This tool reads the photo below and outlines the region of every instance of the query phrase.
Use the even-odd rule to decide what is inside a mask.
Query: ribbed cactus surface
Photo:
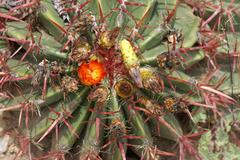
[[[16,143],[19,147],[16,155],[16,159],[49,159],[94,160],[98,159],[109,160],[127,160],[134,159],[149,160],[172,159],[204,159],[206,150],[202,148],[203,143],[200,137],[210,130],[213,135],[214,129],[224,124],[224,117],[230,114],[234,115],[238,105],[239,91],[239,66],[238,62],[239,52],[239,9],[237,0],[230,1],[158,0],[46,0],[9,0],[3,2],[0,8],[0,66],[0,112],[12,114],[12,122],[16,122],[18,126],[9,126],[4,132],[16,137]],[[205,116],[204,122],[200,120]]]

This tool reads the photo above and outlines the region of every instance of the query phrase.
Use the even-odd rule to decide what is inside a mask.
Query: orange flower
[[[85,62],[80,65],[78,69],[78,75],[80,79],[81,82],[85,85],[92,85],[100,83],[104,77],[105,77],[106,73],[104,69],[103,64],[97,61],[98,60],[94,60],[87,63]]]

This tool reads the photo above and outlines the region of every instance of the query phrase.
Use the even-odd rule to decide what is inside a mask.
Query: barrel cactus
[[[4,1],[0,9],[0,34],[1,72],[0,112],[11,114],[11,123],[3,133],[16,137],[17,150],[15,154],[17,159],[66,159],[93,160],[97,159],[110,160],[142,159],[147,160],[170,159],[204,159],[203,142],[198,143],[201,135],[213,133],[216,128],[224,126],[224,117],[230,113],[234,116],[238,106],[239,90],[238,78],[239,34],[239,9],[237,0],[226,1],[162,0],[111,0],[75,0],[71,1],[61,0],[25,0],[19,1],[10,0]],[[231,121],[236,127],[238,117]]]

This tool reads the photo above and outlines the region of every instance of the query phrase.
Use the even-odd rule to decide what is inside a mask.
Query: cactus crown
[[[227,147],[221,144],[221,135],[231,138],[231,143],[225,143],[234,151],[238,149],[236,141],[238,133],[237,129],[239,119],[238,112],[239,85],[238,81],[239,71],[238,59],[239,47],[239,9],[237,0],[226,1],[204,0],[200,1],[190,0],[111,0],[23,0],[19,1],[6,0],[0,8],[0,112],[11,114],[10,118],[18,116],[15,126],[7,128],[12,137],[16,136],[16,156],[28,159],[107,159],[129,159],[133,156],[137,159],[156,160],[166,156],[182,159],[206,159],[209,150],[212,157],[229,159],[237,157],[232,153],[228,158],[226,154],[216,152],[205,142],[210,140],[204,136],[208,134],[213,138],[211,144],[220,148],[225,151]],[[179,145],[173,148],[172,141]]]

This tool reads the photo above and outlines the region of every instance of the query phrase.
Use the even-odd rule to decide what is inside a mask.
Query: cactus
[[[19,117],[14,120],[18,123],[17,127],[10,128],[18,137],[19,151],[16,155],[20,160],[27,156],[30,159],[68,159],[93,160],[97,159],[112,160],[142,159],[147,160],[156,160],[168,157],[181,160],[186,159],[195,159],[200,160],[206,158],[206,135],[214,136],[216,130],[224,132],[221,126],[233,124],[237,125],[240,120],[238,116],[234,117],[237,109],[240,90],[238,82],[239,24],[239,8],[236,1],[210,1],[204,0],[200,2],[192,0],[128,0],[76,0],[72,1],[60,0],[25,0],[17,2],[13,0],[4,1],[0,9],[0,58],[1,62],[0,79],[0,112],[9,113]],[[232,114],[231,122],[223,121]],[[231,134],[236,136],[236,131],[228,129]],[[28,145],[21,145],[23,139]],[[210,153],[213,157],[220,154]],[[204,121],[200,120],[203,115]]]

